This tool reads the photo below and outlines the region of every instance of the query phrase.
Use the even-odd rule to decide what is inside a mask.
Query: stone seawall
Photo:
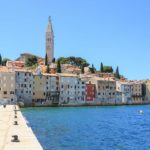
[[[27,124],[21,112],[19,107],[15,105],[8,105],[4,108],[1,104],[0,107],[0,150],[43,150],[32,130]]]
[[[36,103],[38,104],[35,103],[34,105],[30,106],[22,106],[25,107],[75,107],[90,106],[114,106],[129,105],[146,105],[150,104],[150,101],[142,101],[144,102],[129,103],[91,103],[77,104],[62,104],[52,105],[46,104],[42,104]]]

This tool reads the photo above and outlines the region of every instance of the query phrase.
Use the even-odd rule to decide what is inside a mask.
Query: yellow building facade
[[[150,81],[147,81],[146,84],[146,100],[149,101],[150,101]]]
[[[134,104],[138,103],[142,103],[142,83],[140,82],[131,82],[131,89],[132,99],[132,103],[136,103]]]
[[[42,75],[33,75],[33,96],[32,97],[33,101],[38,101],[45,100],[46,99],[46,95],[45,91],[46,91],[45,87],[46,83],[46,77]]]

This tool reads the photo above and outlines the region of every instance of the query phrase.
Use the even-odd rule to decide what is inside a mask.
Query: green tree
[[[57,62],[57,73],[61,73],[61,63],[59,59]]]
[[[84,65],[82,65],[81,68],[81,73],[84,74]]]
[[[96,69],[92,63],[92,67],[90,69],[91,73],[95,73],[96,71]]]
[[[0,53],[0,65],[2,65],[2,57]]]
[[[103,63],[101,61],[101,66],[100,71],[103,72]]]
[[[46,71],[46,73],[50,73],[50,69],[48,64],[47,66]]]
[[[2,65],[5,66],[6,66],[7,61],[10,61],[10,59],[6,58],[5,57],[2,61]]]
[[[27,59],[25,63],[26,66],[29,67],[36,65],[38,62],[37,57],[36,56],[32,56],[28,58]]]
[[[86,67],[89,66],[89,63],[84,59],[80,57],[77,57],[71,56],[69,57],[61,57],[57,59],[57,63],[59,60],[61,64],[70,64],[76,66],[80,68],[82,68],[83,64],[85,68]]]
[[[103,72],[108,73],[113,73],[113,70],[112,66],[103,66]]]
[[[67,58],[63,57],[61,57],[57,59],[57,63],[59,60],[61,64],[69,63],[67,62]]]
[[[117,66],[116,70],[115,75],[116,78],[120,79],[119,67]]]
[[[47,66],[48,65],[48,61],[47,54],[46,52],[45,59],[45,65]]]
[[[55,63],[55,58],[53,58],[52,63]]]

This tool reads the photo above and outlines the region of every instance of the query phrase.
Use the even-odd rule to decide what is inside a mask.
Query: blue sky
[[[61,56],[78,56],[86,58],[91,64],[93,63],[98,70],[101,61],[106,65],[112,65],[115,69],[118,64],[120,72],[130,79],[145,79],[150,78],[150,65],[149,61],[150,53],[150,10],[149,8],[150,4],[149,0],[97,0],[21,0],[5,1],[0,0],[0,52],[3,57],[14,59],[18,57],[20,53],[27,52],[36,54],[41,56],[45,56],[45,32],[47,27],[48,17],[50,15],[52,19],[53,26],[55,37],[55,57],[57,58]]]

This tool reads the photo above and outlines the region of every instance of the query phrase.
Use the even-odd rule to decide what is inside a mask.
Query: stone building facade
[[[55,74],[43,74],[44,77],[45,75],[46,81],[45,88],[46,96],[46,100],[50,102],[48,103],[53,105],[56,104],[58,105],[59,103],[59,77]]]
[[[2,103],[15,104],[17,101],[15,90],[16,85],[15,76],[15,72],[14,72],[7,70],[1,70],[0,73],[0,101],[1,99],[0,104]]]
[[[132,101],[133,104],[139,104],[143,102],[142,86],[142,83],[141,82],[133,81],[135,82],[130,82],[131,86]]]
[[[101,105],[105,104],[103,105],[107,104],[105,105],[110,104],[115,104],[116,92],[116,83],[113,79],[109,78],[105,78],[95,77],[91,79],[91,82],[95,84],[96,88],[96,96],[95,103],[98,104],[103,104]]]
[[[33,106],[38,105],[36,106],[41,105],[43,104],[44,105],[46,101],[46,85],[45,87],[46,83],[46,77],[41,74],[33,74],[33,89],[32,102]]]
[[[32,104],[32,100],[33,84],[33,75],[31,71],[23,70],[17,70],[15,71],[16,87],[16,92],[17,100],[18,102],[22,102],[27,106],[31,106]]]
[[[132,97],[131,88],[131,84],[129,82],[123,81],[116,81],[116,90],[119,94],[120,92],[122,96],[122,104],[131,104],[132,102]]]
[[[59,76],[60,82],[60,104],[66,104],[73,105],[84,104],[85,102],[85,85],[86,87],[85,81],[82,81],[77,75],[71,74],[62,74]]]

